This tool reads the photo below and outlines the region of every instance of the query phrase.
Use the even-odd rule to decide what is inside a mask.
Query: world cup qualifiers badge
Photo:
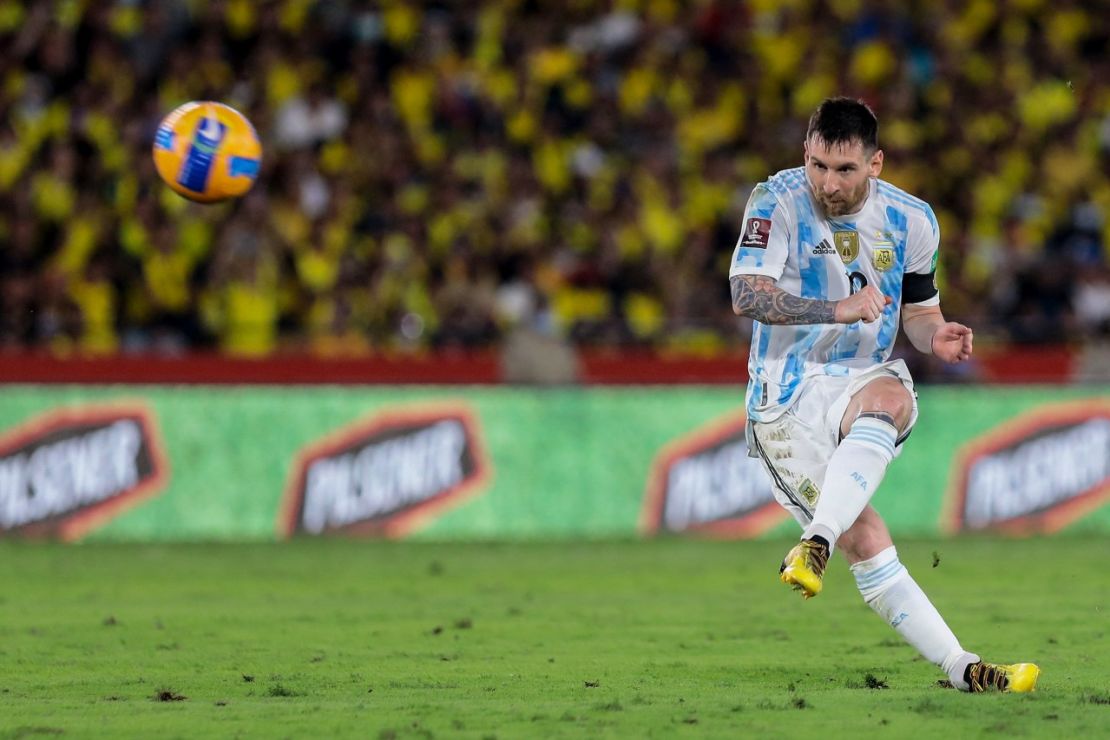
[[[771,220],[763,218],[749,218],[746,223],[741,242],[741,246],[749,248],[767,249],[771,227]]]

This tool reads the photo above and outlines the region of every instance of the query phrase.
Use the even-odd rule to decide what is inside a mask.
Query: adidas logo
[[[822,240],[819,244],[814,247],[812,251],[812,255],[836,255],[837,251],[831,246],[827,240]]]

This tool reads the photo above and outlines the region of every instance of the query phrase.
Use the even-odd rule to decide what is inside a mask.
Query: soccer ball
[[[255,129],[241,113],[224,104],[207,101],[193,101],[180,106],[164,118],[158,127],[153,144],[153,157],[159,175],[177,193],[196,202],[210,203],[241,196],[250,190],[259,172],[262,151]]]

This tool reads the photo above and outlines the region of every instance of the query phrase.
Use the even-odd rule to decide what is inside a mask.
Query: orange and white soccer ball
[[[186,198],[203,203],[211,203],[241,196],[249,191],[257,178],[261,165],[262,149],[256,131],[247,118],[233,108],[217,102],[195,101],[180,106],[164,118],[158,127],[153,144],[153,156],[159,175],[175,191]]]

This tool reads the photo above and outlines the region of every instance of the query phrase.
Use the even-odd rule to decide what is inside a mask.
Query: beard
[[[828,217],[836,217],[856,212],[862,205],[869,191],[869,181],[865,180],[863,184],[854,191],[847,193],[842,192],[831,197],[821,192],[814,191],[814,196]]]

